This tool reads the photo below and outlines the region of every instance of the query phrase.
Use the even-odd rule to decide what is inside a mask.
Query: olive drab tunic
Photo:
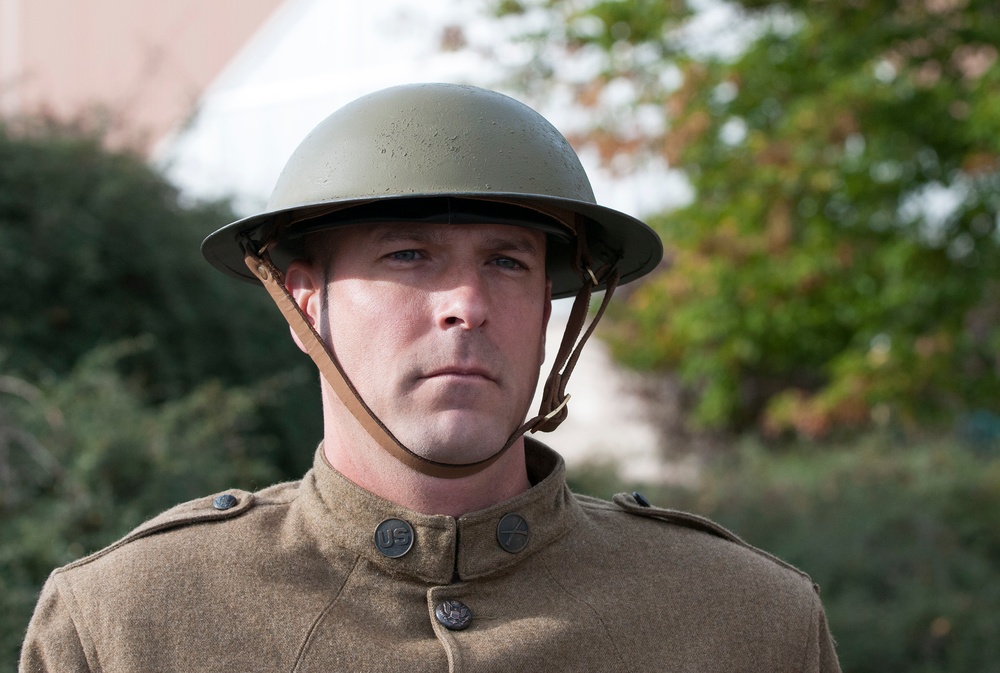
[[[573,495],[566,489],[562,460],[547,448],[529,441],[530,490],[500,505],[455,519],[414,513],[362,490],[329,467],[318,451],[315,466],[301,482],[277,485],[255,494],[235,491],[181,505],[155,518],[112,546],[54,572],[46,584],[27,634],[20,671],[272,671],[761,671],[839,671],[818,594],[809,578],[699,518],[643,506],[631,496],[618,496],[613,503]]]

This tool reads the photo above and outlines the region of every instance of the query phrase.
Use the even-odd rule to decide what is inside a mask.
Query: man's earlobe
[[[307,261],[299,259],[292,262],[287,269],[285,275],[285,285],[299,309],[304,314],[311,325],[316,326],[321,308],[321,299],[322,279],[316,272],[314,265]],[[303,344],[294,331],[290,329],[291,335],[296,344],[302,352],[307,352]]]

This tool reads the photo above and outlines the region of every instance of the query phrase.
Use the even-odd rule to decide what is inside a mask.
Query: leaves
[[[230,487],[255,489],[278,480],[299,477],[308,465],[321,430],[314,369],[289,340],[287,327],[264,292],[220,275],[200,258],[199,243],[206,234],[234,218],[225,204],[185,204],[168,183],[133,154],[105,150],[99,136],[30,119],[16,129],[0,126],[0,355],[0,610],[9,616],[0,632],[0,668],[11,669],[41,584],[52,569],[106,545],[146,519],[179,502]]]
[[[153,405],[115,372],[114,361],[149,346],[134,342],[123,342],[90,352],[66,377],[52,378],[38,386],[8,375],[0,381],[0,588],[0,607],[9,617],[0,633],[0,660],[14,661],[42,581],[51,570],[106,545],[146,519],[176,503],[232,486],[254,489],[272,482],[280,476],[269,456],[271,439],[259,434],[258,411],[267,404],[266,385],[256,389],[222,388],[218,382],[210,382],[182,397]]]
[[[819,586],[842,668],[853,673],[912,670],[955,673],[989,670],[1000,654],[995,615],[1000,606],[1000,522],[993,514],[1000,506],[1000,416],[985,415],[978,420],[978,436],[939,438],[902,443],[881,431],[851,438],[849,442],[816,444],[798,441],[781,452],[746,439],[719,460],[706,461],[695,483],[678,486],[621,483],[612,466],[597,464],[573,467],[567,475],[574,490],[603,497],[638,489],[653,505],[690,510],[720,522],[748,541],[807,572]]]
[[[981,0],[911,0],[892,2],[746,0],[716,5],[711,11],[727,17],[716,34],[696,30],[708,17],[665,2],[658,14],[639,2],[551,4],[552,24],[627,25],[612,42],[603,28],[577,40],[604,53],[592,79],[573,83],[597,103],[593,134],[577,133],[582,143],[597,143],[600,156],[620,169],[623,155],[635,163],[654,153],[686,171],[695,195],[690,205],[651,218],[674,262],[628,295],[612,314],[609,336],[614,351],[632,366],[678,372],[697,397],[693,420],[704,427],[824,436],[837,429],[865,427],[886,414],[909,426],[943,424],[968,409],[1000,410],[1000,326],[982,318],[997,311],[1000,126],[1000,6]],[[638,134],[628,119],[645,115],[655,108],[664,122]],[[558,60],[552,42],[536,38],[539,56]],[[632,92],[610,102],[610,90]],[[891,344],[874,356],[872,343]],[[744,45],[734,53],[724,43]]]

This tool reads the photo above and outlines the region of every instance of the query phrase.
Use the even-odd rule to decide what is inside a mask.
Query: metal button
[[[637,504],[643,507],[650,507],[651,505],[647,499],[643,495],[638,492],[633,492],[632,495]]]
[[[230,509],[238,504],[238,499],[234,496],[230,494],[221,494],[216,497],[213,502],[213,507],[217,510],[224,511]]]
[[[398,519],[386,519],[377,526],[374,535],[374,542],[380,553],[389,558],[398,558],[409,552],[413,545],[414,539],[414,531],[408,522]]]
[[[462,602],[455,600],[446,600],[438,604],[435,610],[435,616],[438,622],[450,630],[464,630],[471,624],[472,618],[471,610]]]
[[[499,521],[497,528],[497,539],[501,547],[506,551],[512,553],[517,553],[526,548],[529,540],[529,527],[527,521],[518,514],[508,513]]]

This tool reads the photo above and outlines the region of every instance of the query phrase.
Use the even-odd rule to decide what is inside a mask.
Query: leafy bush
[[[652,157],[685,172],[695,195],[689,205],[653,218],[673,264],[636,288],[612,318],[614,353],[631,366],[677,373],[697,397],[692,419],[702,427],[821,437],[836,429],[864,427],[890,418],[916,427],[950,423],[954,415],[979,408],[1000,412],[1000,292],[1000,237],[996,236],[1000,207],[1000,5],[990,0],[959,2],[858,2],[854,0],[739,0],[714,4],[730,9],[728,29],[698,38],[691,19],[697,3],[509,0],[493,3],[503,12],[531,16],[525,36],[538,48],[528,66],[531,86],[569,93],[578,105],[591,107],[596,121],[576,137],[617,170]]]
[[[105,150],[99,136],[74,128],[28,119],[15,130],[0,124],[0,288],[0,362],[5,370],[32,380],[47,374],[65,374],[95,348],[125,339],[143,338],[152,345],[117,359],[115,366],[149,400],[162,401],[181,397],[211,378],[226,384],[249,385],[276,372],[286,372],[278,402],[262,421],[261,430],[292,446],[313,446],[319,437],[320,415],[314,368],[289,339],[287,325],[261,289],[223,276],[203,261],[198,248],[205,235],[236,218],[225,204],[184,204],[175,189],[136,155]],[[311,451],[282,451],[274,457],[293,476],[307,468]]]
[[[952,440],[900,447],[884,437],[869,437],[850,447],[812,447],[778,454],[751,441],[705,472],[701,486],[691,490],[637,487],[655,504],[694,511],[721,522],[750,542],[807,571],[820,586],[844,672],[920,671],[927,673],[975,673],[995,668],[1000,654],[1000,516],[1000,444],[974,449]],[[602,483],[598,467],[573,476],[574,483],[585,483],[602,495],[625,487],[606,472]]]
[[[0,670],[14,670],[23,633],[42,582],[52,569],[101,547],[172,504],[229,487],[256,488],[304,473],[322,431],[315,368],[293,345],[286,325],[263,290],[222,276],[201,259],[199,243],[206,234],[235,218],[225,204],[185,204],[171,185],[132,153],[107,151],[97,135],[42,121],[24,120],[15,131],[0,124],[0,372],[0,612]]]
[[[0,669],[13,670],[25,629],[43,580],[52,569],[102,547],[150,517],[172,505],[228,487],[260,488],[281,476],[269,458],[274,440],[260,436],[257,418],[272,396],[266,384],[253,388],[224,388],[217,382],[207,383],[184,396],[151,405],[115,371],[114,361],[142,350],[142,343],[121,343],[98,349],[84,356],[67,376],[49,377],[38,386],[10,375],[0,376],[0,610],[5,616],[0,634]]]

